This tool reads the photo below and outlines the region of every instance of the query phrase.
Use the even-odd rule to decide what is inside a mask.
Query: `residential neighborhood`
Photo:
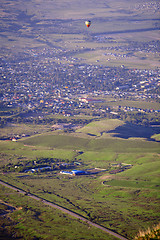
[[[69,64],[53,61],[57,54],[61,54],[56,50],[52,50],[45,48],[41,49],[39,49],[22,53],[17,56],[13,55],[7,57],[3,57],[2,64],[0,68],[1,82],[0,102],[2,106],[9,108],[11,114],[13,109],[17,109],[18,116],[17,121],[21,121],[24,117],[32,120],[37,117],[39,121],[49,114],[61,114],[65,116],[72,116],[79,115],[85,109],[89,109],[97,115],[109,113],[116,116],[117,111],[128,112],[136,111],[139,112],[159,112],[159,109],[153,109],[135,108],[127,106],[116,106],[116,114],[115,114],[115,107],[107,106],[105,99],[105,97],[111,97],[117,99],[143,100],[150,101],[155,100],[159,102],[160,96],[159,92],[160,84],[160,70],[157,68],[153,70],[129,69],[123,66],[119,67],[111,67],[99,65],[78,64],[78,59],[68,59]],[[95,107],[96,104],[105,102],[105,104],[100,104],[99,107]],[[63,60],[66,53],[62,53],[61,59]]]

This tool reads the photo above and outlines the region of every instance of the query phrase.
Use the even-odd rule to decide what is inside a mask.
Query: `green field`
[[[115,231],[129,239],[133,239],[140,229],[145,229],[150,226],[151,227],[159,222],[160,187],[159,182],[159,170],[160,166],[159,162],[160,146],[159,142],[150,142],[143,139],[122,139],[111,136],[104,137],[99,133],[121,126],[123,122],[111,119],[92,122],[75,133],[66,134],[46,133],[17,141],[18,142],[4,141],[0,141],[1,161],[1,179],[26,191],[28,191],[52,202],[76,212],[92,221]],[[35,236],[43,235],[42,239],[49,239],[54,230],[55,239],[75,239],[75,234],[79,240],[85,238],[86,233],[89,239],[105,239],[104,233],[90,229],[90,234],[87,233],[87,228],[82,223],[73,220],[75,226],[70,227],[71,219],[63,214],[54,210],[50,210],[50,214],[54,211],[54,220],[48,213],[48,208],[43,208],[42,204],[33,202],[30,203],[29,207],[24,207],[28,202],[27,197],[23,196],[18,200],[16,200],[16,193],[10,195],[10,190],[4,189],[1,194],[1,200],[11,203],[15,206],[23,208],[19,211],[14,211],[11,215],[15,222],[19,222],[16,226],[17,230],[17,234],[24,234],[24,230],[31,240]],[[42,158],[51,158],[66,162],[77,161],[81,162],[81,166],[76,166],[80,169],[93,169],[91,168],[106,169],[97,174],[73,177],[59,174],[60,170],[56,170],[48,172],[40,172],[35,174],[13,171],[15,165],[25,162],[41,159]],[[110,170],[116,170],[116,164],[131,165],[131,168],[115,174],[110,174]],[[3,165],[12,164],[12,169],[5,174],[2,173]],[[60,234],[63,223],[65,225],[64,234]],[[77,235],[77,232],[81,224],[83,225],[83,229]],[[41,229],[34,227],[41,222]],[[33,224],[29,224],[28,220],[32,218]],[[46,235],[46,228],[51,229]],[[106,238],[109,239],[114,239],[112,236]],[[12,231],[16,228],[12,226]],[[24,220],[20,222],[19,218]],[[85,133],[85,137],[81,136]],[[34,218],[32,216],[39,216]]]
[[[1,239],[14,239],[10,236],[12,236],[14,232],[14,238],[19,239],[27,239],[25,240],[36,239],[60,240],[85,239],[91,240],[98,239],[105,239],[106,237],[110,240],[115,239],[95,228],[90,226],[89,227],[87,223],[83,223],[79,220],[73,218],[55,209],[45,206],[43,203],[33,200],[26,196],[19,195],[11,190],[0,186],[1,196],[2,201],[0,203],[0,210],[12,219],[6,220],[4,217],[0,216],[0,235]],[[16,209],[11,213],[8,209],[8,205],[12,206]],[[5,228],[2,226],[4,225],[8,226]]]
[[[104,104],[108,104],[106,105],[113,107],[114,105],[115,107],[118,106],[126,107],[124,106],[135,108],[133,107],[144,109],[150,109],[159,110],[160,108],[160,104],[159,102],[149,101],[151,102],[147,101],[143,101],[139,100],[135,101],[127,100],[116,100],[115,102],[115,99],[111,100],[106,99],[104,98],[105,101]]]

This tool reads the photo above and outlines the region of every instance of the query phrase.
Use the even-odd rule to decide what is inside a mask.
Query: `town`
[[[3,0],[0,6],[0,17],[1,25],[0,42],[1,46],[0,59],[0,206],[0,239],[19,239],[30,240],[41,239],[76,240],[84,239],[97,240],[104,239],[111,240],[115,239],[134,240],[157,238],[160,232],[159,209],[160,130],[160,74],[159,55],[160,45],[159,32],[160,28],[159,15],[160,3],[156,0],[136,1],[110,1],[102,0],[98,1],[58,0],[32,0],[28,1],[20,0]]]
[[[160,82],[160,70],[157,68],[153,70],[129,69],[123,66],[117,67],[111,67],[100,65],[91,65],[79,63],[79,60],[69,56],[67,63],[53,61],[58,56],[63,60],[66,53],[57,49],[38,48],[37,50],[30,50],[26,53],[13,54],[7,57],[3,57],[0,69],[1,79],[1,86],[0,103],[3,108],[7,108],[9,112],[9,116],[1,118],[1,127],[8,122],[33,122],[40,123],[44,121],[48,115],[52,115],[75,116],[81,114],[90,114],[93,116],[108,117],[124,119],[129,116],[125,114],[140,113],[154,113],[154,117],[153,122],[159,118],[159,109],[143,108],[117,105],[111,106],[106,102],[106,97],[111,97],[115,101],[125,99],[123,100],[146,101],[155,101],[159,102],[160,98],[159,92]],[[15,113],[16,117],[14,118]]]

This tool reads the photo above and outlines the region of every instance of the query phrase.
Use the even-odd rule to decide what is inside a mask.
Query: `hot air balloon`
[[[86,22],[85,20],[85,25],[88,27],[90,27],[91,23],[90,19],[89,21],[88,19]]]

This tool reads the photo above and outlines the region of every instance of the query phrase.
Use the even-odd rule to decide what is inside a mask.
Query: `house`
[[[16,142],[17,141],[16,138],[12,138],[12,142]]]
[[[72,175],[72,172],[66,171],[60,171],[61,174]]]

